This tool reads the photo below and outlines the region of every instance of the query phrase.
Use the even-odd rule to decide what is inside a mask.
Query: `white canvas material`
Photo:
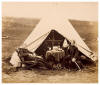
[[[28,45],[29,44],[33,41],[34,41],[43,35],[51,31],[51,30],[55,30],[62,35],[67,39],[70,40],[74,40],[77,45],[78,49],[85,55],[89,57],[90,57],[90,56],[92,52],[89,48],[81,38],[80,36],[73,27],[70,23],[66,18],[58,17],[53,17],[51,18],[50,16],[49,18],[45,18],[40,21],[40,22],[28,37],[25,41],[24,44]],[[39,43],[34,43],[27,48],[31,51],[35,51],[34,49],[32,50],[29,48],[35,48],[36,50],[35,46],[37,46],[37,49],[40,42],[42,43],[44,39],[42,38],[36,42],[38,42]],[[44,37],[46,37],[45,35]]]
[[[68,44],[66,38],[63,43],[63,47],[68,47]]]
[[[14,52],[11,58],[10,63],[15,67],[20,67],[21,65],[21,61],[17,54],[17,52]]]
[[[39,47],[49,34],[51,31],[51,30],[55,30],[62,35],[67,39],[70,41],[74,40],[76,44],[77,48],[78,46],[79,51],[83,53],[85,55],[93,60],[93,56],[92,58],[91,55],[92,52],[89,48],[81,38],[80,36],[76,31],[69,21],[64,17],[57,17],[56,15],[54,16],[55,15],[47,17],[46,17],[42,19],[41,19],[39,23],[36,27],[30,34],[26,40],[24,41],[23,45],[20,46],[24,46],[25,45],[28,50],[32,52],[33,52]]]

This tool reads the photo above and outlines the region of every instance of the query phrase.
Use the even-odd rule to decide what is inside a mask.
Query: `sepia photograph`
[[[2,56],[2,83],[98,83],[98,2],[2,2]]]

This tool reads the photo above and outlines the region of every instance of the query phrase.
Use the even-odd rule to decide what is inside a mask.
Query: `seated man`
[[[78,59],[79,57],[79,51],[77,47],[76,48],[75,43],[74,39],[71,43],[70,45],[69,43],[68,51],[71,57],[71,58],[75,58]]]
[[[64,49],[65,55],[61,60],[61,64],[63,68],[66,67],[64,68],[69,68],[69,62],[71,59],[71,57],[69,51],[69,46],[70,46],[67,40],[65,39],[62,47],[63,51]]]
[[[73,69],[78,68],[79,68],[78,64],[77,64],[80,60],[80,54],[79,56],[80,53],[78,49],[75,45],[75,41],[72,41],[70,45],[69,43],[65,49],[64,48],[65,52],[65,56],[63,60],[63,66],[64,66],[69,69],[75,68]]]
[[[71,58],[70,67],[73,68],[78,68],[80,70],[82,66],[82,62],[81,64],[80,59],[81,58],[80,53],[78,49],[75,45],[75,41],[72,41],[69,47],[69,53]]]

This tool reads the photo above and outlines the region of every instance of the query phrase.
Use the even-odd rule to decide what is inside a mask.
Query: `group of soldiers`
[[[77,47],[75,46],[75,42],[69,44],[65,47],[62,47],[63,51],[64,49],[65,55],[60,61],[61,62],[57,62],[56,64],[56,60],[55,62],[52,55],[51,54],[50,59],[47,59],[47,60],[42,57],[39,57],[35,56],[37,55],[33,56],[33,53],[28,50],[24,48],[19,48],[15,51],[17,52],[19,57],[21,61],[21,67],[25,67],[29,69],[32,68],[36,67],[37,68],[44,68],[51,69],[55,69],[53,65],[55,65],[59,67],[60,67],[60,69],[66,68],[70,70],[73,69],[81,70],[81,69],[83,66],[81,62],[80,61],[80,52],[79,52]],[[52,63],[53,64],[48,63],[50,60]]]

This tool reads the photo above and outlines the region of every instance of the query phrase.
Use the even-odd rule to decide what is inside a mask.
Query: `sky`
[[[2,2],[2,16],[9,16],[18,17],[33,18],[42,18],[46,16],[51,16],[49,15],[54,14],[58,16],[64,16],[69,19],[85,20],[90,21],[98,21],[98,2]]]

